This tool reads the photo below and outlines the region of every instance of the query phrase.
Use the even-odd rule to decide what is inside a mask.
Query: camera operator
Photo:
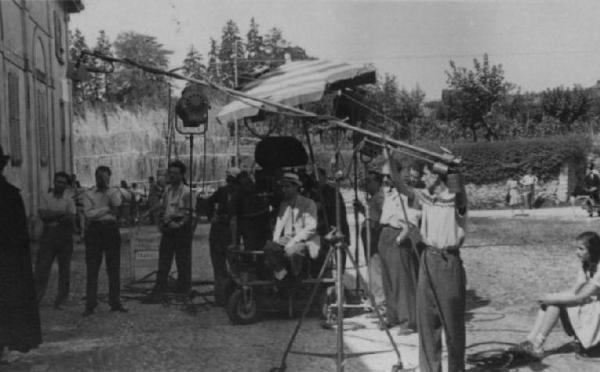
[[[392,164],[390,168],[394,182],[399,192],[419,202],[422,208],[422,215],[420,231],[425,248],[421,258],[417,289],[417,322],[419,334],[419,365],[423,372],[437,372],[442,370],[441,363],[442,346],[441,335],[443,330],[446,336],[446,342],[448,349],[448,372],[464,371],[465,335],[466,277],[459,250],[465,239],[466,205],[466,197],[463,193],[452,193],[447,186],[447,175],[434,173],[433,168],[428,165],[424,165],[422,179],[426,187],[422,190],[407,186],[399,174],[399,170],[396,164]]]

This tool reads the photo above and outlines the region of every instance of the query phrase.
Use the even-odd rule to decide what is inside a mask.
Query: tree
[[[254,17],[252,17],[250,22],[250,26],[247,35],[246,50],[248,54],[248,60],[253,61],[260,60],[264,58],[264,48],[263,39],[259,33],[259,26],[256,22]]]
[[[166,81],[164,76],[148,73],[134,67],[126,65],[120,65],[115,72],[115,92],[117,102],[126,105],[134,105],[147,104],[161,107],[166,104]],[[169,64],[169,56],[173,52],[165,49],[162,44],[157,41],[156,37],[132,32],[126,32],[118,35],[114,43],[115,54],[119,58],[130,59],[146,65],[162,69],[167,69]]]
[[[69,30],[69,63],[75,64],[79,62],[84,63],[84,61],[80,61],[81,51],[89,49],[82,33],[77,27],[75,30]],[[76,113],[82,113],[85,102],[87,101],[90,94],[90,87],[88,81],[76,81],[73,85],[73,93],[74,109]]]
[[[589,111],[591,106],[591,98],[589,92],[576,85],[573,89],[560,87],[552,89],[548,89],[541,94],[541,104],[544,114],[557,119],[562,125],[561,132],[565,133],[571,131],[573,123],[578,120],[585,118]]]
[[[113,76],[109,73],[91,73],[89,76],[89,85],[93,95],[88,98],[92,103],[99,102],[105,102],[110,100]],[[112,46],[110,41],[104,30],[100,30],[93,51],[104,55],[113,56]],[[111,67],[109,63],[95,58],[92,63],[92,67],[102,71],[108,71]]]
[[[487,54],[483,55],[483,62],[473,59],[474,69],[470,71],[463,67],[457,67],[454,61],[450,60],[450,71],[446,71],[448,85],[450,90],[443,92],[443,102],[448,106],[450,118],[458,120],[461,126],[470,131],[474,141],[478,141],[478,132],[481,130],[485,139],[490,141],[498,138],[498,130],[486,120],[494,105],[507,95],[512,88],[511,84],[504,81],[504,71],[501,64],[497,65],[491,65]]]
[[[206,72],[206,66],[202,62],[202,55],[191,45],[189,50],[183,62],[183,71],[185,76],[196,79],[204,79]]]
[[[219,52],[219,47],[215,39],[211,37],[210,40],[210,49],[208,55],[208,59],[207,74],[210,81],[216,82],[220,82],[220,62],[218,58]]]
[[[232,20],[228,20],[226,24],[223,28],[219,53],[218,55],[219,59],[222,63],[220,71],[222,75],[221,81],[226,85],[230,87],[236,86],[238,82],[236,81],[241,71],[239,60],[244,59],[244,46],[239,35],[239,29],[236,23]]]

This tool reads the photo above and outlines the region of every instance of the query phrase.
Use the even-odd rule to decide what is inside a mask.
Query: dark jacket
[[[34,286],[31,253],[29,242],[26,213],[19,189],[8,183],[4,177],[0,175],[0,346],[8,346],[10,350],[25,352],[36,347],[42,342],[41,337],[40,320]]]

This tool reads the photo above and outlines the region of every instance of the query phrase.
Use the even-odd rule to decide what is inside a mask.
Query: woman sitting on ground
[[[584,232],[575,239],[576,254],[582,264],[582,268],[579,272],[576,282],[570,290],[545,295],[539,300],[540,308],[532,330],[527,337],[527,340],[519,345],[519,349],[540,360],[544,355],[543,345],[546,338],[560,318],[564,328],[567,334],[574,337],[578,351],[584,351],[600,343],[600,237],[594,232]]]

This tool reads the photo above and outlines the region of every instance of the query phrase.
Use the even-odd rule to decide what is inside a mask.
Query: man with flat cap
[[[280,182],[283,196],[283,200],[280,205],[273,234],[272,241],[267,242],[265,246],[265,265],[272,270],[276,279],[281,280],[285,278],[288,273],[287,268],[287,261],[289,261],[292,272],[296,277],[301,271],[303,254],[308,253],[311,259],[315,259],[319,256],[320,240],[317,231],[317,207],[314,201],[299,194],[301,183],[298,175],[292,172],[285,172]]]
[[[25,352],[37,347],[42,341],[41,336],[40,320],[37,303],[33,274],[26,213],[19,189],[8,182],[2,174],[9,158],[0,146],[0,286],[0,357],[1,359],[5,349]]]

